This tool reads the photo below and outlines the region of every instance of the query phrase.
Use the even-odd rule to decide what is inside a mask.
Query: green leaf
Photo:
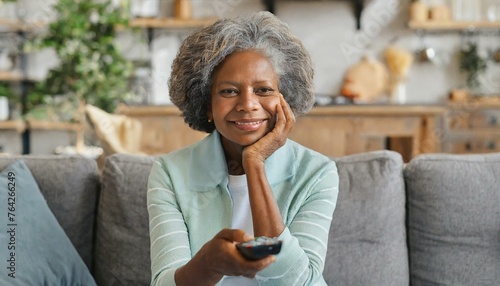
[[[57,20],[53,22],[45,35],[33,42],[33,46],[44,47],[53,47],[60,58],[61,62],[59,66],[49,71],[47,78],[36,87],[36,91],[32,92],[28,98],[30,108],[43,103],[43,96],[47,95],[52,97],[70,93],[83,98],[108,112],[112,112],[117,103],[127,96],[130,75],[133,69],[132,64],[126,60],[114,46],[114,42],[116,35],[115,26],[120,25],[126,26],[129,20],[123,17],[120,10],[112,8],[110,0],[101,1],[91,0],[60,0],[54,7],[58,14]],[[93,24],[90,20],[92,13],[99,13],[99,20]],[[94,53],[101,55],[96,60],[91,59]],[[106,55],[106,61],[102,55]],[[74,43],[79,43],[75,47]]]

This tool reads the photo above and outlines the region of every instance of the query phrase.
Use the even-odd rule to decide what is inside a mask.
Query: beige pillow
[[[104,148],[106,153],[111,154],[116,153],[139,154],[145,154],[139,150],[141,146],[142,125],[138,120],[122,115],[110,114],[94,106],[87,104],[86,107],[86,113],[92,124]]]

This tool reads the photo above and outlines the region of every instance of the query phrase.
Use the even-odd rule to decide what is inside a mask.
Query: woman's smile
[[[245,131],[255,131],[259,129],[264,125],[266,120],[258,119],[245,119],[247,120],[242,120],[232,121],[237,128],[242,130]]]

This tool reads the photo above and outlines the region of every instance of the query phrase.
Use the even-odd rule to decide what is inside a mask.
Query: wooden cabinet
[[[402,154],[405,161],[409,161],[414,156],[422,153],[439,152],[441,148],[440,138],[436,132],[441,123],[440,117],[445,113],[446,109],[439,106],[385,105],[349,105],[346,106],[317,107],[305,116],[298,118],[296,125],[290,134],[290,138],[312,149],[320,152],[328,156],[342,156],[352,154],[385,149],[397,151]]]
[[[443,152],[464,154],[465,153],[481,153],[500,152],[500,103],[467,102],[458,104],[450,104],[448,113],[445,119],[446,133],[446,137],[443,143]]]
[[[332,157],[383,149],[388,149],[400,152],[406,161],[419,153],[437,152],[441,150],[440,139],[436,133],[442,114],[447,110],[443,107],[437,106],[379,105],[316,107],[308,114],[298,118],[295,126],[290,134],[290,138],[307,147]],[[139,120],[143,123],[142,151],[151,154],[167,153],[195,142],[204,137],[205,133],[194,131],[185,124],[177,108],[173,106],[145,106],[141,107],[119,106],[117,113],[127,115]]]

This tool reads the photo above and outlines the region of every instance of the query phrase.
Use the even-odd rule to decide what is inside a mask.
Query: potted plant
[[[466,86],[470,93],[474,95],[477,95],[481,93],[481,85],[480,78],[483,73],[487,70],[487,61],[480,56],[478,51],[478,47],[476,43],[471,42],[465,45],[459,52],[459,66],[460,70],[466,74]]]
[[[94,105],[109,112],[113,111],[119,101],[125,99],[128,94],[128,82],[133,70],[132,63],[126,60],[115,46],[116,26],[127,26],[128,20],[124,18],[118,9],[113,7],[110,0],[101,1],[89,0],[60,0],[54,7],[58,14],[57,20],[51,23],[47,33],[35,40],[35,46],[42,48],[49,47],[54,48],[61,62],[59,66],[49,71],[47,78],[37,85],[29,100],[32,105],[43,102],[46,96],[69,95]]]
[[[49,25],[48,32],[33,40],[30,47],[45,48],[49,47],[55,50],[60,60],[60,65],[50,70],[46,79],[36,85],[28,95],[28,115],[40,113],[37,109],[46,110],[55,105],[73,106],[74,115],[72,119],[77,122],[84,122],[84,107],[87,103],[98,107],[108,112],[113,112],[117,104],[129,97],[129,79],[133,71],[133,64],[124,58],[114,43],[117,27],[126,27],[128,22],[119,9],[112,5],[110,0],[99,1],[93,0],[59,0],[54,7],[57,13],[57,19]],[[83,134],[80,134],[77,144],[83,146]],[[51,110],[59,110],[58,106]]]

